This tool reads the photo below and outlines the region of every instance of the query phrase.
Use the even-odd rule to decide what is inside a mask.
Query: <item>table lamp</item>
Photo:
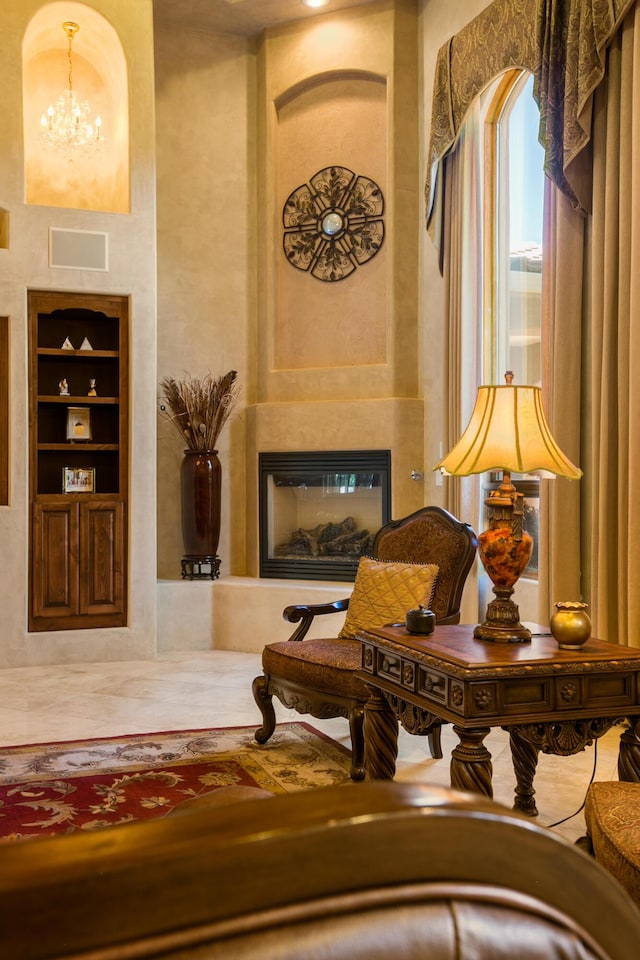
[[[480,558],[493,586],[495,597],[488,605],[485,621],[474,628],[474,638],[498,642],[525,642],[531,640],[531,632],[519,622],[519,606],[511,599],[515,584],[526,568],[534,545],[531,536],[523,529],[524,495],[517,492],[511,480],[511,472],[529,473],[539,470],[570,479],[579,479],[583,473],[561,451],[552,436],[544,413],[541,387],[513,385],[513,373],[506,372],[506,384],[480,386],[471,418],[459,441],[435,468],[452,475],[464,476],[498,470],[502,472],[502,482],[497,490],[492,490],[485,502],[488,508],[489,528],[478,536]]]

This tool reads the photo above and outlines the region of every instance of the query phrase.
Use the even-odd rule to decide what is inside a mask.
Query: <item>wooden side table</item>
[[[366,768],[370,779],[393,779],[397,755],[398,720],[409,734],[427,735],[442,723],[452,723],[458,740],[451,757],[451,787],[492,796],[492,761],[484,741],[492,727],[501,727],[509,732],[516,782],[514,808],[534,817],[537,813],[533,785],[539,752],[568,756],[579,752],[619,722],[628,721],[620,742],[618,769],[620,780],[640,781],[640,650],[591,638],[579,651],[561,650],[543,626],[536,630],[530,643],[499,644],[474,639],[472,625],[438,626],[430,637],[408,635],[403,627],[392,626],[359,633],[362,649],[362,668],[359,675],[373,691],[365,712]]]

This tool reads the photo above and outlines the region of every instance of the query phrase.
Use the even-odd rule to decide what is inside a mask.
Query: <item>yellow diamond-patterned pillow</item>
[[[339,636],[343,638],[354,638],[358,630],[380,627],[391,622],[404,622],[407,611],[421,605],[428,609],[432,598],[439,569],[438,565],[384,561],[361,557],[344,624]]]

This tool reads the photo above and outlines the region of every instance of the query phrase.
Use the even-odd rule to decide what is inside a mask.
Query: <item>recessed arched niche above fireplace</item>
[[[274,317],[273,364],[274,371],[301,371],[336,367],[336,362],[351,369],[388,363],[388,306],[389,258],[382,240],[383,209],[388,179],[387,140],[388,90],[384,77],[363,71],[346,70],[325,72],[295,86],[277,101],[275,192],[281,209],[300,185],[323,193],[325,213],[340,213],[341,224],[320,222],[320,232],[325,238],[307,270],[295,250],[300,250],[300,236],[294,237],[287,226],[284,250],[278,258],[276,312]],[[349,240],[349,223],[342,205],[331,206],[331,171],[345,171],[345,195],[352,184],[357,195],[370,183],[380,196],[370,221],[376,223],[375,256],[368,256],[366,264],[347,254],[336,268],[322,253],[353,250]],[[337,229],[337,244],[325,230]],[[340,278],[342,283],[324,282]]]

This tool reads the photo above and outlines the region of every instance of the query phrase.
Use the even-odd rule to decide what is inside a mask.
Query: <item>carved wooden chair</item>
[[[275,731],[276,719],[272,699],[275,695],[284,705],[301,713],[324,719],[341,716],[349,719],[352,750],[351,779],[364,779],[364,707],[369,695],[367,685],[355,675],[361,665],[361,645],[357,639],[336,637],[303,640],[316,616],[346,611],[350,603],[348,598],[327,604],[287,606],[282,615],[286,621],[300,624],[289,639],[265,646],[262,658],[263,674],[253,680],[253,694],[264,721],[255,734],[257,743],[265,743]],[[378,560],[438,565],[439,571],[430,607],[435,614],[437,624],[459,623],[461,597],[466,579],[475,557],[477,538],[472,528],[438,506],[427,506],[403,519],[386,524],[376,533],[371,554]],[[441,757],[440,727],[436,725],[428,735],[432,757]]]

